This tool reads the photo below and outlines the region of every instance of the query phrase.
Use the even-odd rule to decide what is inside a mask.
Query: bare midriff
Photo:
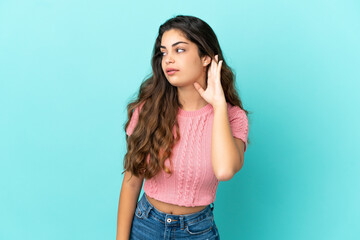
[[[146,194],[147,199],[154,207],[160,211],[168,214],[181,215],[189,214],[198,212],[206,208],[207,206],[208,205],[202,206],[188,207],[176,205],[168,203],[163,202],[150,197],[147,195]]]

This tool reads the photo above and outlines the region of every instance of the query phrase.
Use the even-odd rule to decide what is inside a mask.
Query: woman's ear
[[[202,62],[203,60],[203,65],[204,67],[210,64],[211,62],[211,57],[207,55],[204,56]]]

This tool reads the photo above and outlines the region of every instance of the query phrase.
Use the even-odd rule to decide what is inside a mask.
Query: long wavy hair
[[[218,61],[223,60],[221,74],[221,82],[225,97],[227,102],[234,106],[238,106],[245,111],[247,116],[249,112],[243,108],[243,106],[235,87],[235,77],[232,70],[227,64],[224,58],[217,38],[211,27],[205,22],[197,17],[191,16],[178,15],[170,19],[160,26],[153,50],[151,62],[152,68],[152,75],[143,81],[140,87],[138,95],[136,100],[130,102],[127,107],[128,119],[125,125],[124,130],[128,127],[135,108],[140,107],[139,112],[138,121],[133,133],[129,136],[126,135],[127,147],[127,152],[124,158],[124,171],[130,171],[133,175],[138,176],[142,175],[147,179],[152,178],[161,170],[171,174],[173,171],[165,166],[165,160],[171,157],[172,153],[172,148],[181,138],[177,118],[178,108],[182,106],[178,99],[177,87],[170,84],[165,76],[161,65],[162,59],[162,55],[160,51],[161,40],[164,33],[171,29],[180,30],[188,40],[196,44],[198,48],[198,53],[200,58],[207,55],[214,59],[215,55],[218,55]],[[171,169],[172,165],[171,159],[169,159]],[[208,64],[206,70],[212,65]],[[207,73],[206,75],[206,84],[207,82]],[[249,138],[247,143],[250,143]]]

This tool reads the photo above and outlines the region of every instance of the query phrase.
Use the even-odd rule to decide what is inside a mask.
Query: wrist
[[[221,100],[223,101],[216,101],[216,103],[212,105],[214,110],[215,111],[227,109],[227,104],[225,100]]]

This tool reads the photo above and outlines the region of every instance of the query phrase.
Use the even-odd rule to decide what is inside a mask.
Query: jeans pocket
[[[201,220],[187,225],[186,230],[189,234],[202,234],[211,231],[213,227],[213,218],[214,217],[210,216],[203,219]]]

